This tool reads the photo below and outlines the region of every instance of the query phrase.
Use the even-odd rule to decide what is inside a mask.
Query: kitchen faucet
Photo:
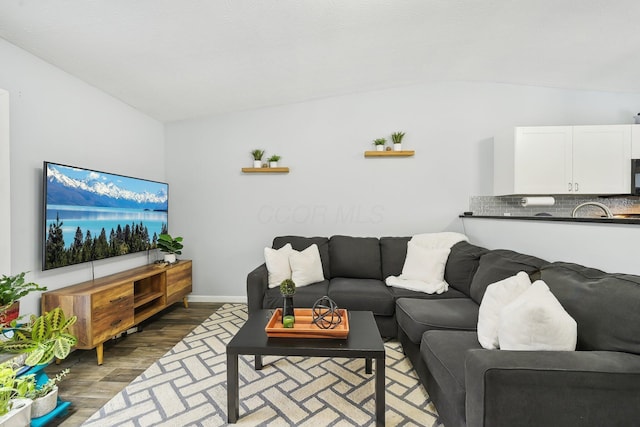
[[[586,202],[581,204],[580,204],[574,208],[572,213],[572,217],[576,218],[576,214],[579,209],[586,206],[593,206],[601,208],[605,213],[607,218],[613,218],[613,215],[609,208],[605,205],[601,203],[597,202]]]

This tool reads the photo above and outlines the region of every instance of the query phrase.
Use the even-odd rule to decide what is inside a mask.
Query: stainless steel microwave
[[[640,196],[640,159],[631,159],[631,195]]]

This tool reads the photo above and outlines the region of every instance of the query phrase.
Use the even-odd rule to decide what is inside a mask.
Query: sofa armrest
[[[633,425],[640,419],[640,356],[627,353],[603,351],[576,351],[572,352],[475,350],[469,350],[465,360],[466,419],[468,427],[503,427],[521,425],[552,426],[578,425],[582,426]]]
[[[247,291],[248,311],[250,315],[263,308],[263,302],[265,293],[268,288],[268,271],[265,263],[263,263],[248,274],[247,279]]]

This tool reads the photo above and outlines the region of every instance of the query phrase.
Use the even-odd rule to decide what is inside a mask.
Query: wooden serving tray
[[[268,337],[299,338],[316,338],[347,339],[349,332],[349,323],[348,314],[346,309],[338,309],[342,317],[342,322],[333,329],[322,329],[313,323],[312,309],[294,309],[295,317],[295,323],[293,328],[285,328],[282,324],[282,309],[277,307],[265,328]]]

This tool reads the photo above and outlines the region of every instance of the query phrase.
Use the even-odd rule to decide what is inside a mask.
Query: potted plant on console
[[[0,327],[8,324],[19,316],[19,300],[31,292],[36,291],[45,291],[48,289],[32,282],[26,282],[25,277],[26,271],[13,276],[3,275],[0,281]]]
[[[282,320],[284,328],[293,328],[295,321],[294,309],[293,302],[293,296],[296,291],[296,286],[294,281],[290,279],[286,279],[281,282],[279,288],[281,293],[283,297],[283,303]]]
[[[157,246],[161,251],[165,253],[164,257],[164,261],[170,264],[176,263],[176,255],[181,255],[181,250],[184,247],[182,243],[183,239],[182,237],[177,237],[173,238],[170,234],[160,234],[157,242]]]

